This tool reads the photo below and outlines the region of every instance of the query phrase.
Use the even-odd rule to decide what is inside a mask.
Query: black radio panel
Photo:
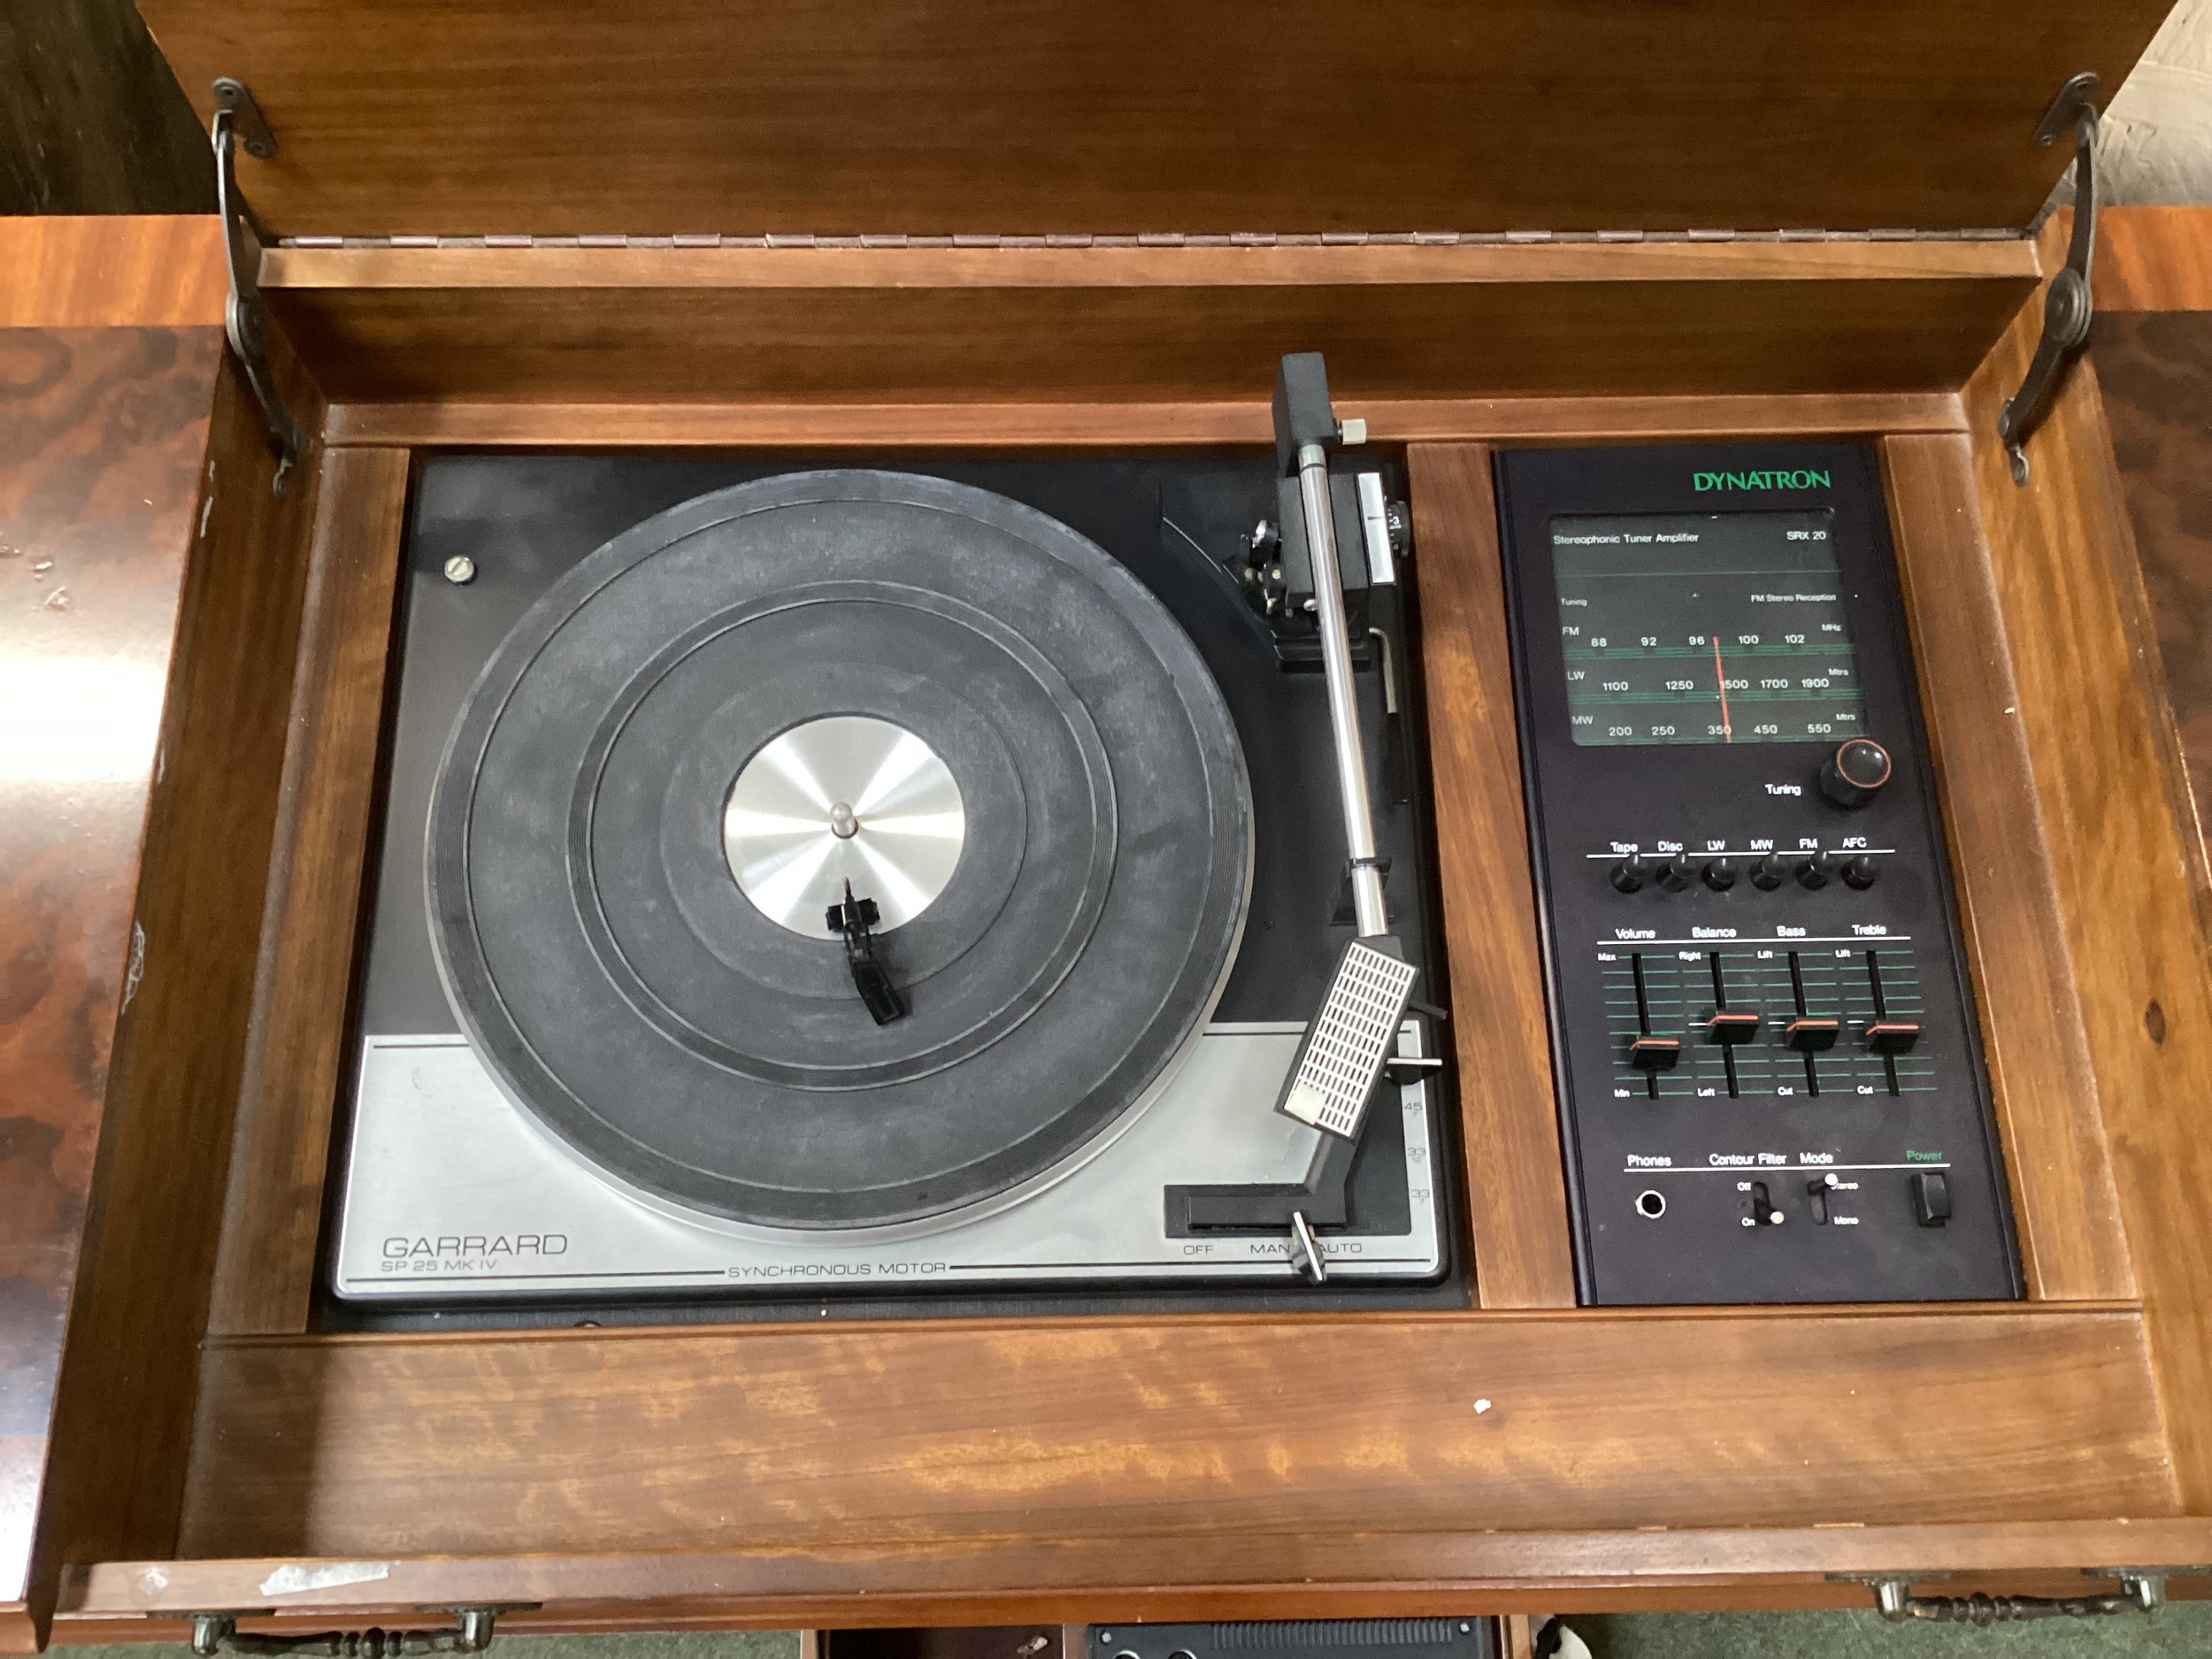
[[[1553,1033],[1581,1296],[1592,1304],[1772,1303],[2008,1298],[2019,1294],[2014,1248],[1878,475],[1870,452],[1851,445],[1732,445],[1512,452],[1499,458],[1498,480],[1533,850],[1545,928]]]

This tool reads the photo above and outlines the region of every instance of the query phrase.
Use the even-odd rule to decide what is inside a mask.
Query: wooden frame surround
[[[1993,426],[2035,342],[2056,232],[2034,240],[1085,250],[270,249],[261,273],[317,442],[282,504],[218,493],[190,568],[230,617],[259,592],[273,613],[179,643],[172,702],[211,661],[236,664],[232,695],[268,699],[227,797],[268,843],[218,892],[177,887],[190,816],[153,819],[139,909],[173,894],[180,928],[222,913],[251,973],[168,1010],[238,1034],[110,1094],[23,1626],[62,1641],[174,1638],[192,1611],[256,1610],[280,1627],[426,1620],[427,1608],[521,1603],[502,1629],[663,1628],[1867,1604],[1862,1575],[1898,1571],[1994,1587],[2078,1589],[2082,1569],[2212,1570],[2212,1152],[2195,1121],[2212,1085],[2207,875],[2158,675],[2093,370],[2076,371],[2015,485]],[[317,1329],[312,1302],[380,763],[412,461],[430,449],[1194,447],[1265,442],[1272,353],[1306,344],[1329,350],[1341,410],[1408,457],[1473,1288],[1469,1307],[1439,1311],[881,1320],[348,1334]],[[1786,434],[1870,442],[1886,480],[2028,1287],[2023,1302],[1986,1305],[1624,1310],[1576,1308],[1488,463],[1501,444]],[[211,449],[266,488],[251,403],[225,379]]]

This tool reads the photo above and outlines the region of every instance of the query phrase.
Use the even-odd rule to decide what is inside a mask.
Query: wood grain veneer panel
[[[1576,1290],[1524,794],[1489,447],[1417,445],[1408,451],[1420,607],[1421,648],[1455,1046],[1478,1297],[1486,1308],[1573,1307]]]
[[[2093,355],[2115,446],[2135,548],[2158,641],[2164,681],[2192,783],[2199,825],[2212,821],[2212,309],[2190,312],[2104,315],[2098,320]],[[2199,220],[2212,234],[2212,211]]]
[[[1543,0],[1378,0],[1352,11],[1315,1],[1199,5],[1147,0],[1093,11],[1033,1],[977,11],[902,0],[726,8],[691,0],[282,0],[242,29],[227,0],[142,0],[141,10],[205,122],[212,78],[234,74],[253,88],[281,144],[269,163],[242,162],[245,193],[279,234],[448,233],[1341,231],[2018,226],[2037,211],[2065,160],[2028,139],[2055,89],[2083,69],[2116,88],[2170,8],[2166,1],[1870,0],[1834,11],[1711,0],[1692,11],[1608,0],[1563,8]],[[1323,87],[1308,114],[1289,101]]]
[[[876,281],[839,285],[802,278],[824,254],[795,250],[762,254],[792,274],[779,285],[511,287],[462,285],[266,288],[273,311],[333,399],[343,402],[762,403],[1239,401],[1271,385],[1276,360],[1288,349],[1325,349],[1342,400],[1533,396],[1942,392],[1962,384],[2033,286],[2032,274],[1681,278],[1656,262],[1620,261],[1616,280],[1374,280],[1354,267],[1324,281],[1225,280],[1204,254],[1266,250],[1161,250],[1138,280],[1102,286],[1041,286],[1010,257],[1003,277],[918,265],[910,280],[895,250],[852,255],[881,263]]]
[[[528,1598],[542,1606],[502,1617],[503,1632],[938,1624],[1054,1619],[1175,1620],[1468,1614],[1474,1612],[1869,1606],[1871,1594],[1855,1576],[1910,1570],[1947,1594],[1978,1588],[2077,1595],[2085,1587],[2078,1564],[2199,1567],[2212,1557],[2212,1520],[2142,1520],[1584,1532],[1550,1530],[1331,1534],[1253,1529],[1197,1558],[1184,1538],[1063,1540],[1018,1536],[952,1543],[763,1546],[757,1549],[391,1560],[383,1577],[337,1585],[254,1626],[299,1631],[336,1624],[411,1623],[415,1609]],[[188,1612],[254,1603],[272,1571],[326,1563],[290,1558],[102,1563],[72,1575],[55,1630],[58,1642],[181,1639]],[[2178,1577],[2171,1590],[2187,1596],[2205,1581]]]
[[[2031,307],[1965,391],[1974,436],[1977,485],[2083,1020],[2183,1500],[2193,1509],[2212,1508],[2212,1226],[2203,1195],[2212,1188],[2212,1143],[2200,1130],[2202,1106],[2212,1095],[2212,978],[2195,900],[2205,889],[2202,859],[2142,586],[2127,529],[2093,367],[2078,365],[2029,448],[2032,478],[2016,486],[1993,433],[1998,411],[2016,384],[2039,330],[2039,307]]]
[[[287,693],[298,626],[305,535],[313,511],[313,473],[280,499],[270,489],[274,465],[256,403],[233,363],[225,358],[215,394],[180,614],[138,888],[133,943],[81,1271],[62,1377],[34,1602],[49,1603],[60,1563],[168,1551],[174,1545],[220,1206],[210,1201],[225,1185],[285,735]]]
[[[1892,437],[1882,445],[1898,557],[1952,854],[1957,895],[2030,1295],[2052,1301],[2129,1298],[2135,1294],[2089,1052],[2074,996],[2073,973],[1987,546],[1982,535],[1970,441],[1962,435]]]
[[[227,287],[220,223],[213,217],[53,217],[0,218],[0,327],[222,326]]]
[[[2200,311],[2212,310],[2212,207],[2131,207],[2103,208],[2098,219],[2098,246],[2092,276],[2096,304],[2100,314],[2147,311]],[[2095,336],[2101,354],[2112,332],[2101,325]]]
[[[651,289],[978,288],[1425,288],[1488,284],[1711,282],[1962,280],[1974,282],[2032,280],[2041,276],[2039,246],[2032,240],[1701,241],[1414,243],[1404,242],[1141,244],[1079,240],[1080,245],[964,246],[937,243],[675,246],[665,241],[621,246],[273,246],[265,252],[259,275],[265,288],[296,296],[309,290],[503,291],[520,288],[633,293]]]
[[[213,1333],[304,1330],[308,1316],[360,904],[409,470],[406,450],[345,448],[326,452],[307,565],[305,609],[278,811],[276,849],[266,891],[253,1013],[238,1111],[234,1176],[227,1193],[208,1327]]]
[[[1266,401],[1249,398],[1222,403],[790,404],[357,403],[333,406],[326,423],[326,442],[391,446],[569,446],[599,448],[716,446],[856,447],[1098,447],[1272,443],[1271,417]],[[1337,399],[1345,418],[1365,418],[1376,442],[1414,442],[1512,438],[1530,441],[1664,435],[1679,439],[1752,434],[1962,432],[1963,411],[1953,393],[1763,396],[1542,398],[1396,401]]]
[[[63,1348],[103,1129],[117,1015],[133,993],[132,924],[145,825],[220,338],[212,329],[0,329],[0,1604],[24,1600],[44,1484]]]
[[[2088,1517],[2172,1513],[2173,1489],[2134,1314],[1961,1310],[1916,1314],[1516,1315],[856,1325],[214,1341],[206,1352],[183,1555],[373,1555],[878,1543],[887,1566],[907,1543],[1001,1535],[1101,1540],[1177,1533],[1202,1578],[1238,1535],[1293,1518],[1316,1538],[1367,1531]],[[1942,1479],[1899,1479],[1934,1457]]]

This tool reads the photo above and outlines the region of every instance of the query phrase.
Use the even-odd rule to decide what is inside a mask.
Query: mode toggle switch
[[[1828,1225],[1832,1221],[1831,1199],[1842,1185],[1839,1177],[1832,1171],[1808,1182],[1807,1190],[1815,1225]]]

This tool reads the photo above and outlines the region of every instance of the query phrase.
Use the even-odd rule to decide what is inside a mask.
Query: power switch
[[[1951,1218],[1952,1208],[1947,1176],[1939,1171],[1924,1171],[1914,1172],[1909,1179],[1916,1222],[1922,1227],[1942,1227]]]

